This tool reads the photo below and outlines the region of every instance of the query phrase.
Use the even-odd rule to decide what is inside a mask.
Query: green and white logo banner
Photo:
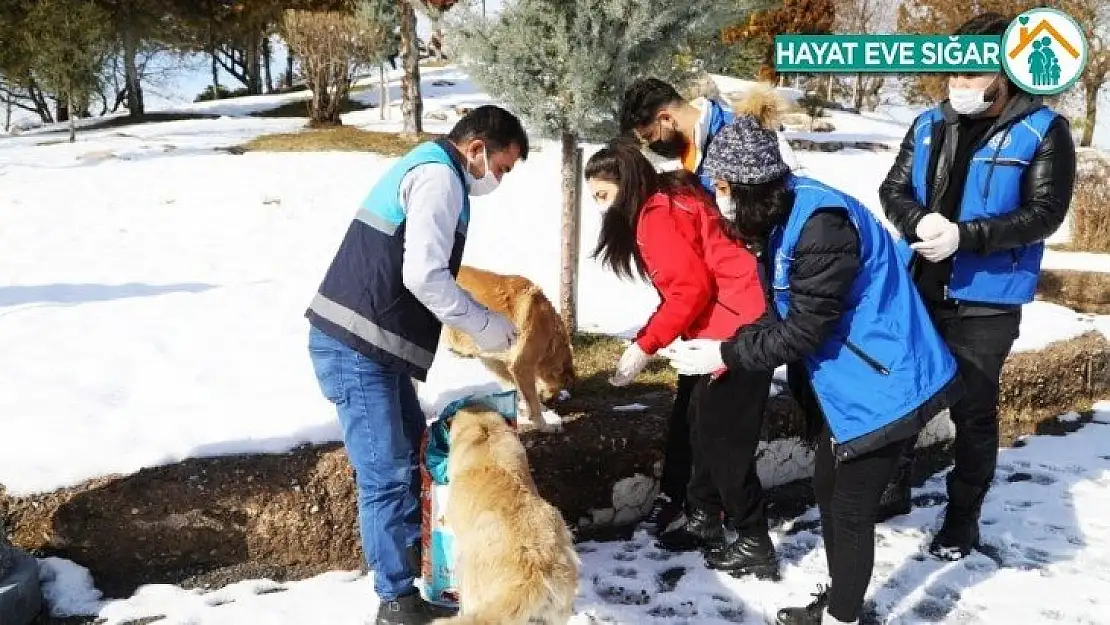
[[[780,73],[962,73],[984,73],[1001,71],[1003,54],[1000,36],[982,35],[951,36],[947,35],[909,35],[901,34],[867,35],[848,34],[844,35],[779,35],[775,37],[775,70]]]

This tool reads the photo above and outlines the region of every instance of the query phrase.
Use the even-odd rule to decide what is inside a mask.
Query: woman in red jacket
[[[652,355],[679,338],[730,338],[740,326],[754,322],[764,313],[766,305],[754,255],[726,233],[724,223],[710,196],[685,172],[657,173],[635,143],[619,138],[598,152],[586,164],[585,175],[591,196],[605,212],[595,256],[621,277],[647,277],[658,291],[662,302],[621,358],[611,383],[626,386],[640,373]],[[775,579],[779,566],[768,532],[762,488],[755,470],[755,459],[772,372],[729,371],[714,375],[680,377],[670,424],[660,497],[649,520],[664,546],[676,546],[667,534],[690,538],[706,551],[708,565],[738,576],[752,573]],[[730,518],[740,537],[727,544],[722,513]],[[667,532],[677,525],[683,531]]]

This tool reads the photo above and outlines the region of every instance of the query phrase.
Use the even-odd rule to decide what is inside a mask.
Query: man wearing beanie
[[[875,514],[885,485],[895,470],[904,441],[915,436],[929,419],[949,403],[956,380],[956,364],[932,324],[889,233],[858,200],[816,180],[792,174],[781,158],[775,136],[751,117],[741,116],[722,130],[710,146],[704,163],[705,173],[713,179],[719,205],[730,206],[735,227],[753,248],[760,250],[771,288],[769,313],[759,322],[740,328],[730,341],[694,340],[672,349],[672,363],[681,374],[692,375],[722,370],[766,371],[788,364],[791,388],[806,412],[808,434],[817,441],[814,483],[831,582],[810,605],[779,610],[778,625],[825,625],[858,622],[873,567]],[[891,325],[882,319],[893,309],[901,311],[903,323]]]

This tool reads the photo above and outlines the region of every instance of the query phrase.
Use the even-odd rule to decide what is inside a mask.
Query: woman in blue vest
[[[1045,240],[1062,224],[1069,206],[1075,177],[1075,150],[1067,120],[1042,104],[1041,99],[1022,92],[1001,72],[949,77],[949,99],[920,116],[908,132],[894,164],[879,191],[884,210],[918,254],[912,262],[913,277],[937,327],[958,362],[967,393],[950,410],[955,427],[954,466],[947,479],[948,500],[943,523],[929,548],[936,557],[955,560],[966,556],[979,542],[979,512],[995,472],[998,445],[998,394],[1001,369],[1019,331],[1021,306],[1034,300]],[[909,511],[909,471],[912,454],[908,454],[898,479],[886,495],[879,518]],[[957,35],[1002,35],[1011,21],[997,14],[987,12],[956,30]]]
[[[793,175],[781,158],[774,135],[749,116],[740,116],[720,133],[709,149],[704,168],[714,180],[719,203],[735,211],[735,225],[745,240],[762,254],[771,289],[772,311],[758,323],[742,327],[730,341],[692,341],[676,347],[671,360],[680,373],[691,374],[729,370],[768,371],[789,364],[792,389],[805,408],[810,431],[819,429],[814,485],[821,516],[831,584],[808,607],[780,609],[777,622],[781,625],[856,623],[873,568],[875,512],[885,486],[895,468],[904,442],[917,434],[927,421],[944,408],[956,383],[956,363],[938,335],[896,249],[894,239],[856,199],[815,180]]]

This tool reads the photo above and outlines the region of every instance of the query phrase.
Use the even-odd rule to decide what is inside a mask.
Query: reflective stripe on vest
[[[381,327],[358,313],[317,293],[310,305],[311,310],[327,321],[345,329],[367,342],[397,357],[427,369],[433,362],[434,354]]]

